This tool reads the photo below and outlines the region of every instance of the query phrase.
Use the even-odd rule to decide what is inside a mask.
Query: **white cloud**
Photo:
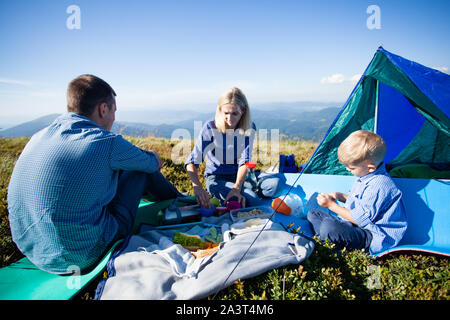
[[[6,78],[0,78],[0,83],[5,84],[11,84],[15,85],[28,86],[32,85],[32,82],[19,80]]]
[[[435,69],[444,73],[449,74],[450,74],[449,72],[449,68],[447,67],[433,67],[433,69]]]
[[[322,78],[321,81],[322,84],[334,84],[343,83],[345,80],[345,76],[342,74],[333,74],[333,75],[326,77]]]
[[[359,81],[362,75],[360,74],[356,74],[354,75],[349,79],[350,81],[355,83]]]
[[[360,74],[356,74],[352,76],[348,77],[342,74],[333,74],[333,75],[326,77],[322,78],[320,82],[322,83],[320,84],[341,84],[346,82],[350,82],[355,83],[359,80],[361,76]]]

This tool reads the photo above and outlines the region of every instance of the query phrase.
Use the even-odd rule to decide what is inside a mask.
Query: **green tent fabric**
[[[352,132],[358,130],[367,130],[375,132],[385,139],[387,144],[388,152],[385,159],[388,170],[398,167],[413,164],[419,164],[430,167],[434,175],[427,178],[447,178],[450,170],[450,76],[388,52],[380,47],[335,120],[303,171],[305,173],[343,175],[350,175],[339,162],[337,156],[337,150],[341,142]],[[410,171],[407,178],[424,177],[424,172],[417,172],[417,175]],[[402,170],[393,171],[401,176]]]

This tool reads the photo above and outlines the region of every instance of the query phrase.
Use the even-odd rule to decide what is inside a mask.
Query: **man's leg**
[[[116,194],[112,201],[108,204],[108,210],[116,219],[119,225],[116,239],[120,239],[126,236],[131,232],[141,198],[145,192],[150,192],[156,199],[163,200],[174,198],[182,196],[174,186],[158,171],[153,174],[149,174],[144,172],[132,171],[123,171],[120,175]]]
[[[147,174],[143,172],[133,171],[123,171],[120,175],[116,194],[112,201],[108,205],[108,210],[115,218],[118,224],[118,231],[115,240],[125,238],[131,231],[140,201],[145,189],[147,181]]]
[[[182,194],[158,171],[153,174],[147,174],[147,182],[146,186],[145,193],[148,194],[157,200],[164,200],[173,199],[179,197],[183,197],[183,194]]]

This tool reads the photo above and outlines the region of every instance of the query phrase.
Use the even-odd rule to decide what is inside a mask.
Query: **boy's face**
[[[376,170],[376,167],[372,162],[368,161],[364,161],[356,165],[348,164],[344,166],[346,166],[346,170],[350,172],[355,176],[360,177],[362,177]]]

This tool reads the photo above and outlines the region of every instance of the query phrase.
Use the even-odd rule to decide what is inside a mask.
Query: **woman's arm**
[[[238,158],[238,163],[241,164],[238,170],[235,184],[233,188],[226,197],[225,201],[227,201],[233,197],[236,197],[243,207],[245,207],[246,201],[245,197],[241,194],[241,190],[244,182],[246,178],[248,169],[245,164],[246,163],[251,160],[254,139],[255,139],[256,126],[252,122],[252,130],[249,135],[245,134],[243,138],[244,140],[244,149],[243,149],[239,159]]]
[[[203,207],[208,208],[210,207],[210,198],[208,192],[204,189],[203,188],[198,176],[198,172],[197,167],[192,163],[190,163],[186,165],[186,169],[189,176],[191,180],[197,202]]]
[[[243,207],[245,207],[245,203],[246,199],[245,198],[241,193],[242,186],[246,178],[247,174],[247,170],[248,170],[245,164],[239,167],[237,174],[236,181],[233,187],[230,191],[225,199],[225,203],[226,202],[233,197],[236,197]]]

